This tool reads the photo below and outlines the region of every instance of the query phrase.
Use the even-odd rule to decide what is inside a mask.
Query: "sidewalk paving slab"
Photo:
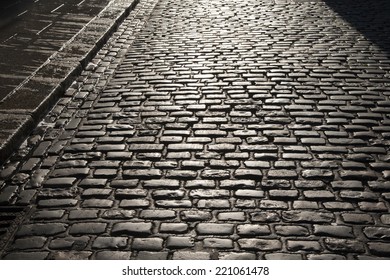
[[[113,32],[139,1],[137,0],[113,0],[95,17],[55,53],[30,76],[17,87],[0,105],[0,162],[4,162],[32,131],[43,117],[64,93],[69,86],[87,65],[98,51],[109,38]]]

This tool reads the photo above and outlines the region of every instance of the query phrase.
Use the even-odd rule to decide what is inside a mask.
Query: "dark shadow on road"
[[[390,55],[390,0],[325,0],[326,4],[330,7],[352,25],[368,39],[372,42],[376,44]]]
[[[0,29],[16,20],[17,20],[18,15],[22,13],[29,8],[34,1],[35,0],[0,0]]]

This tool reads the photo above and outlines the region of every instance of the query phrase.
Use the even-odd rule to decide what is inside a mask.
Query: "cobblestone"
[[[132,248],[135,250],[145,250],[158,251],[162,249],[163,241],[163,239],[159,238],[134,238],[134,239],[132,243]]]
[[[92,223],[79,223],[73,224],[70,228],[69,233],[72,235],[94,234],[100,234],[104,232],[107,226],[107,224],[103,223],[94,222]]]
[[[244,225],[238,225],[237,228],[237,234],[241,236],[255,236],[268,235],[271,233],[269,227],[264,225],[258,225],[246,224]]]
[[[123,237],[97,237],[94,241],[92,245],[92,248],[99,249],[116,249],[125,248],[127,245],[127,238]]]
[[[306,227],[302,226],[298,226],[280,225],[276,225],[275,228],[275,230],[278,235],[287,236],[305,236],[309,235],[309,231]]]
[[[237,253],[233,252],[231,253],[220,253],[219,258],[221,260],[254,260],[256,259],[256,255],[253,253]]]
[[[28,238],[24,238],[16,239],[13,245],[12,244],[12,248],[18,250],[35,249],[39,249],[43,247],[47,240],[47,238],[43,237],[30,237]]]
[[[227,224],[222,224],[204,223],[200,223],[196,228],[198,233],[202,235],[214,235],[212,234],[219,235],[229,235],[233,233],[233,225]]]
[[[384,227],[365,227],[363,230],[364,234],[370,239],[384,239],[382,240],[390,239],[390,228]]]
[[[379,256],[388,257],[390,254],[390,247],[388,243],[374,242],[369,242],[368,245],[370,252],[375,255]]]
[[[68,226],[62,223],[49,223],[45,224],[37,223],[36,224],[32,224],[24,225],[17,231],[16,236],[31,236],[35,235],[40,236],[47,236],[56,235],[56,234],[65,232]]]
[[[167,245],[165,245],[169,248],[189,248],[194,246],[194,243],[193,238],[189,237],[179,237],[171,236],[167,238]]]
[[[307,251],[311,252],[322,251],[320,250],[322,249],[320,244],[318,241],[314,241],[294,240],[287,240],[287,249],[290,251]]]
[[[152,227],[152,223],[131,222],[122,222],[120,223],[115,223],[113,227],[111,233],[114,235],[123,235],[121,234],[130,235],[147,235],[151,234]]]
[[[337,237],[344,238],[354,238],[355,236],[352,231],[352,227],[348,226],[340,226],[318,225],[314,225],[314,229],[313,233],[316,235],[325,236]]]
[[[329,1],[239,1],[141,0],[92,60],[96,68],[86,67],[28,139],[1,167],[0,208],[5,213],[22,208],[20,224],[12,225],[11,237],[0,253],[3,259],[342,259],[389,258],[390,161],[389,148],[389,69],[388,50],[375,44],[353,20],[346,20]],[[356,10],[360,22],[368,22],[377,17],[371,9]],[[338,3],[339,8],[357,9],[367,4],[358,1],[352,5]],[[364,27],[386,41],[387,37],[368,24]]]
[[[202,252],[184,251],[175,251],[173,255],[173,260],[209,260],[210,258],[210,254],[207,252]]]
[[[257,239],[253,238],[253,239],[248,238],[248,239],[243,238],[238,240],[238,243],[241,249],[246,249],[260,251],[275,251],[281,249],[282,244],[279,240],[263,239]]]
[[[131,252],[122,251],[124,252],[118,251],[100,251],[96,253],[95,258],[97,260],[129,260],[131,256]]]
[[[365,251],[363,243],[358,241],[352,240],[342,239],[338,239],[326,238],[325,241],[325,245],[330,251],[342,253],[348,252],[355,253],[362,253]]]

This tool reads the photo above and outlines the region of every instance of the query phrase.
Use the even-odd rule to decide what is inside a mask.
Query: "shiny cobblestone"
[[[0,206],[9,209],[28,205],[23,218],[12,225],[6,224],[2,233],[4,246],[1,252],[4,259],[308,259],[341,259],[390,258],[390,154],[389,150],[390,74],[389,54],[373,43],[322,1],[307,1],[141,0],[135,9],[29,138],[1,169]]]

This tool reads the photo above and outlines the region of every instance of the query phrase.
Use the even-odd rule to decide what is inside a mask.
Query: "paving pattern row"
[[[388,54],[372,43],[323,2],[227,1],[223,0],[203,1],[141,1],[135,10],[27,141],[3,168],[0,201],[4,210],[4,258],[67,259],[347,259],[385,258],[390,256],[390,158],[389,154],[390,132],[390,61]]]

